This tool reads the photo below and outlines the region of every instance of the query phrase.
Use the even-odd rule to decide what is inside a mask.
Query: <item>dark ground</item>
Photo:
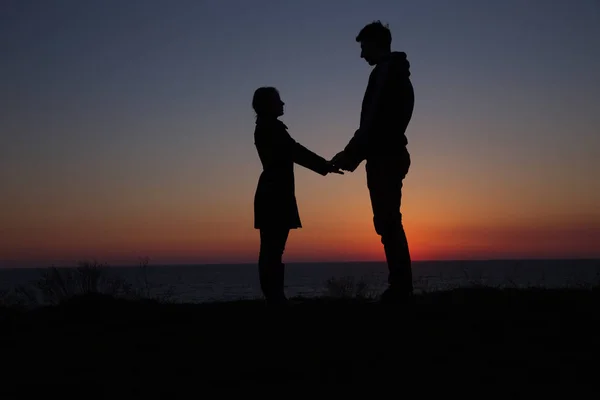
[[[130,398],[185,398],[192,392],[205,394],[207,385],[226,387],[241,384],[284,384],[299,391],[307,385],[341,384],[350,389],[364,384],[378,387],[391,384],[398,393],[417,391],[421,398],[432,390],[464,391],[485,386],[488,391],[504,390],[520,392],[525,388],[544,391],[559,386],[567,390],[588,387],[595,392],[598,369],[600,291],[582,290],[517,290],[463,289],[416,296],[416,304],[408,308],[394,308],[357,300],[303,299],[287,310],[269,310],[259,301],[206,304],[165,304],[119,300],[98,295],[72,299],[64,304],[30,311],[0,310],[2,364],[0,399],[43,392],[45,397],[68,390],[82,393],[81,398]]]

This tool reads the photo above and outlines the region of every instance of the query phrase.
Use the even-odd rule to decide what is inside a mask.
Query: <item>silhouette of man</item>
[[[389,272],[388,279],[389,286],[380,299],[385,303],[402,303],[410,299],[413,291],[411,259],[400,210],[403,181],[408,172],[411,161],[407,147],[408,141],[405,132],[412,116],[414,105],[414,93],[409,71],[410,65],[404,52],[391,51],[391,43],[392,39],[390,30],[378,20],[363,27],[356,38],[361,47],[361,56],[370,66],[375,66],[371,72],[363,100],[359,128],[344,149],[330,161],[334,166],[352,173],[364,159],[366,162],[366,175],[372,208],[374,227],[383,244]]]

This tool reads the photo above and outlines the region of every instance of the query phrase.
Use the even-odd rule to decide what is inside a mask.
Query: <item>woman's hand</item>
[[[328,167],[328,173],[334,173],[342,175],[345,173],[337,167],[333,165],[332,161],[328,161],[327,163]]]

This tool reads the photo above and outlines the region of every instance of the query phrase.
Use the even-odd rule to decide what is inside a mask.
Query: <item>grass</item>
[[[2,398],[11,398],[10,394],[31,395],[43,389],[46,396],[85,385],[91,396],[142,398],[174,398],[207,395],[206,387],[213,386],[222,388],[243,384],[280,384],[300,390],[307,385],[339,384],[351,389],[364,385],[374,389],[391,383],[399,392],[416,391],[424,397],[438,390],[464,393],[486,387],[497,391],[549,390],[559,386],[572,390],[595,384],[600,333],[599,315],[600,295],[598,288],[564,289],[472,287],[418,294],[413,306],[400,308],[383,306],[376,302],[363,283],[347,279],[327,281],[330,296],[318,298],[295,298],[293,306],[285,310],[269,309],[259,300],[189,304],[176,303],[148,297],[149,291],[132,293],[127,284],[97,277],[96,265],[84,265],[68,276],[77,282],[65,283],[65,272],[50,272],[38,282],[37,293],[51,293],[44,304],[33,307],[14,305],[0,309],[2,369]]]

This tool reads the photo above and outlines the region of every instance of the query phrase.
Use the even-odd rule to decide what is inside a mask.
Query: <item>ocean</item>
[[[573,287],[589,287],[600,283],[600,260],[496,260],[492,261],[414,261],[413,266],[413,279],[416,292],[441,290],[478,285],[497,287],[541,287],[550,288]],[[182,302],[199,302],[261,298],[256,264],[220,264],[216,265],[148,265],[145,270],[139,267],[107,267],[105,273],[126,281],[135,287],[148,289],[151,295],[162,296],[168,294],[172,300]],[[387,268],[385,262],[355,262],[351,263],[291,263],[286,265],[285,288],[288,297],[299,296],[311,297],[329,294],[327,280],[365,282],[370,294],[377,294],[384,290],[387,284]],[[21,286],[32,287],[46,269],[23,268],[19,269],[0,269],[0,291],[6,291]]]

